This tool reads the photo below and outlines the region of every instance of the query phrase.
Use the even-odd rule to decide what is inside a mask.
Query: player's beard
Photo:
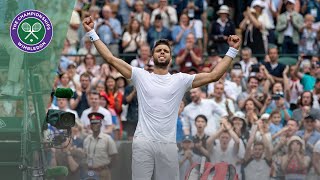
[[[165,69],[167,68],[170,62],[170,59],[166,59],[166,61],[164,62],[160,62],[159,63],[158,58],[154,58],[154,63],[156,68]]]

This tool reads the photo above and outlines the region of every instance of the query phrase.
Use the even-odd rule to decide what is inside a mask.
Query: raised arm
[[[192,85],[193,88],[202,86],[207,84],[211,82],[214,82],[220,79],[227,70],[231,64],[232,61],[236,56],[238,52],[241,42],[240,38],[236,35],[232,35],[228,37],[228,43],[230,47],[228,51],[222,60],[216,66],[210,73],[200,73],[196,75]]]
[[[106,62],[111,65],[119,71],[125,78],[130,79],[132,74],[132,67],[123,60],[118,58],[114,56],[113,55],[105,44],[100,40],[98,36],[94,30],[94,22],[92,18],[93,17],[88,17],[83,20],[83,26],[86,31],[88,36],[89,36],[91,41],[92,41],[96,48],[99,53]]]

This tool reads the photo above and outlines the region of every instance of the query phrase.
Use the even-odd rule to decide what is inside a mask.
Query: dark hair
[[[88,80],[91,80],[90,75],[89,73],[85,72],[80,75],[80,80],[82,77],[86,77],[90,79]]]
[[[68,74],[66,73],[62,73],[58,75],[60,80],[62,79],[63,75]],[[68,77],[70,80],[69,76]]]
[[[86,66],[86,60],[88,56],[92,56],[93,62],[94,60],[94,64],[96,64],[96,60],[94,55],[90,53],[87,53],[84,58],[84,62],[83,62]]]
[[[113,94],[118,91],[117,82],[116,84],[116,79],[112,76],[108,75],[110,76],[107,76],[104,83],[105,83],[105,92],[108,93],[107,80],[109,79],[113,79],[115,83],[115,88],[114,86]]]
[[[204,115],[201,114],[197,116],[196,115],[195,122],[197,122],[197,119],[200,118],[204,119],[206,123],[208,122],[207,117]]]
[[[259,83],[259,79],[255,76],[251,76],[249,77],[247,82],[249,83],[251,80],[252,79],[256,79]]]
[[[95,90],[91,90],[89,94],[92,95],[99,95],[100,97],[100,93],[99,92]]]
[[[253,146],[255,147],[256,146],[260,145],[264,147],[264,145],[262,141],[255,141]]]
[[[170,56],[172,54],[171,49],[170,43],[168,39],[158,39],[160,40],[156,41],[152,49],[152,56],[154,53],[154,51],[157,46],[161,45],[165,45],[169,47],[170,51]]]
[[[313,97],[313,93],[310,91],[304,91],[300,96],[298,102],[299,105],[302,106],[302,102],[303,96],[305,93],[310,93],[311,97],[311,101],[310,105],[312,108],[314,99]]]

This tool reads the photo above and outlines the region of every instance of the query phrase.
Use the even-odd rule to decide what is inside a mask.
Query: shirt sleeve
[[[127,42],[131,40],[131,37],[129,33],[127,32],[125,32],[123,36],[123,39],[122,40]]]
[[[142,74],[144,70],[140,68],[134,67],[132,67],[132,74],[130,80],[132,80],[133,85],[136,86],[139,80],[139,77],[141,77],[144,75]]]
[[[105,123],[104,125],[112,125],[112,117],[110,112],[107,111],[104,113],[105,115],[104,119]]]
[[[83,125],[87,126],[91,123],[89,123],[89,118],[87,117],[87,113],[85,110],[82,114],[80,119],[83,124]]]
[[[108,150],[107,148],[108,155],[113,155],[118,153],[115,142],[114,141],[109,135],[108,138],[108,147],[107,145]]]
[[[185,86],[185,89],[188,90],[192,88],[192,84],[195,77],[195,73],[194,75],[190,75],[185,73],[180,73],[181,75],[181,83],[182,81]]]

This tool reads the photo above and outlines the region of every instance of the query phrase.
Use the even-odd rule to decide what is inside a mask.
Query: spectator
[[[116,87],[117,85],[118,91],[122,94],[124,94],[125,87],[127,86],[127,79],[124,78],[124,76],[120,75],[116,77],[115,76],[116,83]]]
[[[314,95],[313,99],[314,97],[313,103],[313,107],[316,108],[320,109],[320,78],[317,78],[314,90],[313,91],[313,97]]]
[[[270,134],[271,132],[271,134],[273,138],[275,134],[279,132],[283,128],[283,124],[281,122],[281,112],[278,110],[273,110],[270,115],[270,118],[269,118],[271,122],[269,128]],[[274,137],[273,139],[275,139]]]
[[[295,69],[298,67],[295,65],[291,66],[290,67],[290,76],[289,80],[290,96],[290,101],[289,101],[291,109],[295,109],[297,108],[296,104],[298,103],[298,99],[300,95],[303,91],[303,87],[299,79],[295,73]]]
[[[109,108],[114,109],[119,117],[122,111],[122,102],[123,94],[119,91],[117,86],[116,83],[115,78],[111,76],[108,76],[105,81],[105,87],[106,87],[105,91],[101,92],[100,95],[105,97],[108,100],[109,104]]]
[[[88,119],[88,115],[93,112],[95,112],[99,113],[103,115],[102,122],[101,132],[111,134],[113,130],[112,121],[112,119],[110,111],[100,106],[100,96],[98,92],[94,91],[93,91],[89,93],[90,103],[90,108],[87,109],[82,112],[81,118],[82,124],[83,124],[86,131],[92,133],[89,131],[90,127],[90,119]]]
[[[282,52],[284,54],[297,54],[298,50],[298,46],[300,37],[300,33],[303,27],[303,19],[302,15],[295,11],[294,10],[295,4],[295,0],[287,0],[286,4],[286,11],[279,16],[277,22],[276,29],[278,32],[278,43],[281,44]]]
[[[117,57],[119,53],[119,45],[118,45],[120,37],[122,33],[121,26],[120,22],[116,19],[111,17],[112,15],[112,11],[110,7],[111,6],[105,5],[102,10],[102,14],[103,18],[99,24],[98,22],[96,29],[97,29],[97,33],[101,38],[102,42],[107,45],[111,52],[112,51]]]
[[[85,135],[82,130],[82,126],[81,122],[76,119],[75,127],[74,125],[71,129],[71,131],[72,143],[75,148],[79,148],[82,149],[83,147],[83,143],[85,136]]]
[[[189,33],[194,33],[194,24],[190,22],[190,21],[187,15],[186,14],[182,14],[180,17],[179,21],[179,25],[175,25],[172,29],[172,37],[174,44],[173,51],[173,55],[178,55],[179,52],[186,47],[186,38]]]
[[[102,123],[103,115],[99,113],[90,113],[87,118],[89,118],[91,126],[90,125],[93,134],[88,135],[84,141],[84,150],[87,155],[88,170],[94,173],[101,179],[111,180],[111,168],[115,161],[116,156],[118,152],[116,146],[115,142],[113,140],[110,135],[101,132]]]
[[[305,145],[303,141],[300,137],[296,136],[292,136],[288,142],[288,154],[284,155],[281,160],[281,165],[282,169],[285,173],[285,178],[290,180],[293,179],[298,180],[302,180],[306,179],[306,176],[308,168],[310,164],[310,157],[304,155],[305,149]]]
[[[309,116],[303,118],[303,125],[304,129],[298,131],[296,134],[297,135],[301,138],[303,138],[304,142],[306,143],[305,147],[305,151],[306,155],[311,156],[314,148],[315,143],[320,139],[320,133],[316,131],[315,127],[316,123],[316,119],[312,116],[309,115]]]
[[[85,153],[80,149],[74,147],[72,141],[68,136],[62,144],[62,148],[60,149],[51,148],[51,160],[50,164],[52,167],[59,166],[64,166],[68,168],[68,175],[63,177],[59,177],[55,179],[59,180],[79,180],[81,176],[81,172],[79,171],[85,167],[85,160],[84,162],[85,157]]]
[[[195,119],[195,125],[197,129],[197,131],[195,135],[193,137],[193,141],[194,145],[193,152],[198,155],[202,157],[202,156],[206,157],[207,161],[211,160],[210,159],[210,155],[207,149],[207,143],[206,145],[207,139],[210,137],[204,132],[206,125],[207,127],[207,120],[206,116],[199,114]]]
[[[189,33],[186,38],[186,43],[185,48],[180,50],[176,58],[176,64],[180,66],[180,72],[181,72],[185,73],[189,71],[191,67],[196,68],[199,72],[200,65],[202,61],[202,54],[200,49],[194,46],[195,42],[195,38],[194,34],[190,33]]]
[[[129,24],[130,20],[130,15],[131,9],[134,4],[134,0],[118,0],[119,4],[118,13],[120,16],[122,20],[121,23],[122,24],[125,26]]]
[[[234,131],[242,141],[243,142],[245,147],[247,146],[247,144],[249,137],[250,134],[248,130],[247,121],[243,112],[239,111],[236,111],[231,118],[231,123]]]
[[[295,74],[300,80],[300,81],[304,88],[304,91],[312,91],[314,87],[316,80],[316,78],[310,74],[310,69],[305,67],[307,66],[305,65],[303,65],[303,72],[299,72],[303,59],[303,58],[304,57],[300,56],[296,65]]]
[[[259,82],[257,78],[258,77],[252,76],[250,78],[249,76],[248,82],[247,80],[248,84],[247,91],[243,92],[237,97],[237,101],[239,109],[243,109],[245,104],[246,99],[250,97],[252,99],[255,104],[259,101],[255,98],[256,96],[257,91],[258,93],[258,88]],[[262,107],[261,103],[260,104],[261,106],[259,107]]]
[[[193,144],[194,146],[191,136],[187,135],[189,136],[185,136],[183,141],[182,144],[182,149],[179,153],[178,155],[179,163],[179,170],[180,180],[184,180],[186,172],[189,170],[193,163],[200,163],[201,161],[201,157],[192,152]]]
[[[79,118],[79,117],[76,111],[72,110],[68,107],[69,100],[66,98],[57,98],[57,107],[58,107],[57,109],[62,111],[69,112],[75,115],[76,120],[80,119]],[[55,109],[54,107],[53,109]]]
[[[262,142],[260,141],[254,141],[255,139],[255,135],[257,131],[257,127],[255,127],[252,131],[246,149],[243,167],[244,165],[245,179],[248,180],[254,180],[258,179],[263,180],[268,180],[270,179],[270,175],[272,160],[272,146],[269,142],[264,133],[262,136]]]
[[[89,54],[96,55],[98,54],[96,49],[94,45],[92,43],[89,38],[86,37],[84,41],[84,47],[80,48],[78,51],[78,55],[84,55]]]
[[[98,74],[96,74],[96,77],[92,79],[91,84],[93,86],[97,86],[98,83],[102,83],[104,84],[106,77],[111,75],[111,70],[109,64],[105,63],[101,64],[100,70]]]
[[[228,121],[228,120],[224,118],[220,121],[222,124],[217,132],[211,134],[207,141],[207,144],[208,150],[210,154],[210,160],[213,164],[221,162],[224,162],[234,165],[240,178],[241,176],[239,163],[238,165],[237,163],[239,160],[244,158],[245,150],[244,145],[242,141],[233,130],[232,126],[231,125]]]
[[[236,84],[235,92],[235,96],[237,97],[245,90],[246,86],[246,80],[244,79],[247,79],[243,77],[243,73],[240,66],[240,69],[238,66],[238,69],[234,66],[230,73],[231,82],[232,82]],[[239,65],[241,66],[240,63]]]
[[[222,5],[217,13],[219,16],[219,17],[216,22],[213,22],[212,27],[210,40],[212,40],[214,45],[214,49],[216,49],[218,53],[218,54],[222,54],[226,53],[228,49],[228,45],[227,40],[229,35],[235,34],[235,26],[233,22],[229,17],[230,12],[229,11],[229,7],[225,5]]]
[[[148,63],[150,59],[151,54],[150,52],[150,48],[148,44],[143,44],[140,48],[139,52],[138,53],[138,57],[135,59],[131,61],[131,66],[135,67],[144,68],[147,63],[148,65]]]
[[[302,32],[300,41],[299,46],[299,53],[308,56],[310,56],[318,54],[319,48],[317,40],[317,31],[312,28],[312,25],[314,21],[314,17],[310,14],[306,14],[304,18],[304,26]]]
[[[69,40],[70,44],[71,47],[76,48],[78,47],[80,40],[78,33],[78,28],[79,30],[80,24],[81,22],[80,17],[77,11],[73,10],[71,16],[71,18],[69,26],[67,33],[67,39]]]
[[[278,48],[276,47],[271,47],[268,49],[268,53],[267,58],[270,60],[268,60],[263,63],[266,68],[271,75],[272,75],[274,80],[276,81],[283,82],[283,71],[284,71],[286,66],[283,64],[278,62],[279,55],[278,52]]]
[[[138,50],[145,41],[146,41],[145,36],[143,36],[141,32],[140,25],[141,25],[138,20],[134,19],[130,19],[132,20],[129,22],[129,24],[127,31],[123,34],[122,40],[122,43],[123,53],[131,53],[136,54]],[[130,63],[132,59],[132,56],[128,56],[125,60],[126,60],[126,62]]]
[[[153,24],[155,20],[155,16],[159,14],[161,15],[163,22],[163,26],[169,29],[170,29],[174,26],[173,25],[177,24],[178,21],[176,9],[168,5],[168,1],[166,0],[159,0],[159,4],[158,8],[157,8],[152,11],[151,18],[151,24]]]
[[[89,105],[87,96],[89,92],[90,88],[90,75],[87,73],[83,73],[80,77],[80,89],[77,89],[76,92],[70,101],[70,108],[78,112],[79,117],[81,117],[82,113],[85,109],[89,108]]]
[[[168,28],[164,27],[163,28],[163,23],[162,18],[160,14],[159,14],[155,16],[155,20],[154,21],[153,26],[150,27],[147,34],[147,41],[151,48],[153,48],[153,46],[156,40],[161,39],[165,39],[172,40],[171,33],[171,32]]]
[[[84,58],[84,59],[83,63],[79,66],[78,65],[77,72],[77,73],[81,75],[82,74],[86,72],[89,74],[90,74],[91,78],[93,78],[99,73],[100,67],[100,66],[96,64],[96,59],[94,55],[92,54],[86,54]]]
[[[123,99],[123,104],[128,105],[128,110],[127,115],[126,117],[127,121],[123,121],[123,129],[127,132],[128,138],[128,140],[132,140],[134,135],[135,130],[138,122],[138,105],[137,94],[136,89],[132,86],[134,85],[130,85],[125,88],[124,98]]]
[[[312,165],[317,175],[315,179],[319,179],[320,177],[320,141],[318,141],[315,146],[314,149],[312,159]]]
[[[191,103],[186,106],[183,113],[185,120],[184,129],[185,135],[195,135],[196,133],[195,118],[200,114],[202,114],[207,117],[208,121],[207,125],[205,129],[205,133],[210,134],[214,132],[218,129],[217,122],[219,122],[220,117],[227,116],[227,112],[225,111],[216,104],[213,100],[201,98],[201,92],[200,88],[195,88],[190,90],[190,94],[192,101]]]
[[[301,94],[300,99],[297,104],[299,108],[295,109],[293,112],[293,117],[296,121],[300,122],[304,119],[302,118],[309,116],[307,115],[311,115],[313,116],[317,119],[320,119],[320,110],[315,108],[313,108],[313,96],[312,92],[306,91]]]
[[[252,126],[252,125],[256,124],[256,121],[258,121],[259,111],[259,109],[255,106],[254,101],[250,98],[249,98],[245,100],[244,105],[243,112],[245,113],[245,117],[248,121],[248,127],[251,128]]]
[[[237,97],[237,93],[236,89],[237,87],[236,83],[232,82],[229,80],[227,78],[228,73],[227,72],[220,78],[219,82],[223,83],[224,85],[224,90],[223,95],[226,97],[224,98],[232,99],[230,100],[235,101]],[[209,83],[208,86],[208,90],[207,90],[209,97],[211,97],[213,96],[215,92],[214,93],[215,86],[214,88],[215,83]]]
[[[248,7],[246,11],[244,13],[244,18],[240,24],[239,26],[243,33],[242,34],[244,38],[243,39],[243,46],[246,47],[250,47],[250,50],[251,48],[253,54],[258,54],[261,58],[261,55],[265,55],[265,47],[266,43],[263,41],[266,40],[265,30],[264,24],[257,19],[261,16],[262,11],[261,4],[259,6],[258,4],[254,6],[254,9]]]
[[[76,63],[72,63],[68,65],[67,70],[68,77],[69,77],[71,82],[73,83],[75,90],[80,88],[80,75],[76,73],[76,67],[77,67]]]
[[[140,30],[140,32],[145,39],[147,34],[146,34],[149,29],[150,25],[150,15],[146,12],[144,10],[144,1],[140,0],[139,0],[137,1],[136,1],[134,6],[135,10],[135,12],[133,14],[134,19],[138,20],[141,25]]]
[[[315,22],[319,22],[320,20],[320,2],[316,0],[303,0],[305,1],[301,1],[301,12],[304,16],[306,14],[310,14],[315,18]]]
[[[255,65],[255,63],[252,58],[252,52],[251,48],[247,47],[244,47],[241,51],[241,59],[240,63],[244,77],[247,79],[249,77],[250,73],[250,68],[254,63]]]
[[[59,73],[65,72],[67,69],[68,65],[74,63],[76,59],[71,55],[76,55],[76,49],[72,47],[71,48],[70,42],[67,38],[64,42],[64,46],[61,53],[63,55],[60,57],[59,68],[58,66]]]

